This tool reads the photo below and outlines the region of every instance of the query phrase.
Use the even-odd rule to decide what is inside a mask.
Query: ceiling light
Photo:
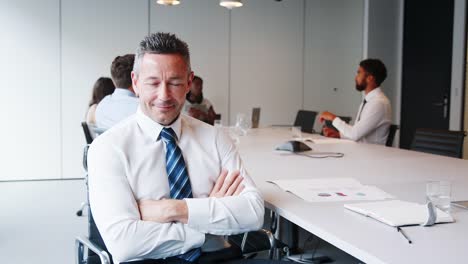
[[[230,9],[243,6],[243,4],[241,0],[220,0],[220,6],[226,7],[226,8]]]
[[[157,3],[161,5],[165,5],[169,6],[176,5],[180,4],[180,1],[178,0],[157,0]]]

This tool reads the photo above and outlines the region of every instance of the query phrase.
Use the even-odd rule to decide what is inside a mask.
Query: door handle
[[[444,119],[447,119],[448,115],[448,95],[446,94],[444,94],[442,102],[436,102],[432,103],[432,106],[441,107],[443,107],[443,113]]]

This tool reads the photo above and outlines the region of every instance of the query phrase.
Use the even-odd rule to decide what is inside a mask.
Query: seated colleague
[[[102,129],[107,129],[124,119],[135,113],[138,107],[138,99],[133,90],[131,78],[131,73],[134,61],[134,54],[128,54],[126,55],[116,57],[112,63],[111,68],[111,73],[112,79],[116,87],[115,91],[110,95],[106,96],[98,105],[96,109],[96,126]]]
[[[95,125],[96,122],[95,115],[96,108],[98,104],[104,97],[113,93],[115,89],[115,88],[114,84],[110,78],[104,77],[100,77],[95,83],[93,87],[92,97],[89,106],[86,116],[86,122],[89,124]]]
[[[356,77],[355,76],[356,88],[359,91],[364,91],[365,97],[359,109],[354,125],[350,125],[332,113],[328,112],[322,113],[319,118],[321,122],[327,120],[332,121],[333,126],[339,131],[326,127],[322,130],[325,136],[349,139],[359,142],[365,143],[380,144],[384,145],[388,136],[391,119],[391,107],[390,102],[380,88],[381,83],[386,79],[387,73],[385,65],[379,59],[367,59],[360,62]]]
[[[186,100],[184,108],[184,112],[190,116],[208,123],[213,125],[216,114],[210,101],[203,96],[203,80],[198,76],[194,76],[190,90],[186,97]]]
[[[108,249],[117,263],[130,260],[159,259],[156,263],[189,263],[196,260],[204,251],[223,249],[223,235],[240,233],[261,228],[264,214],[264,204],[260,193],[249,176],[233,143],[221,130],[181,113],[193,76],[190,66],[190,58],[187,44],[172,34],[156,33],[148,36],[141,42],[137,52],[132,78],[134,88],[139,97],[140,106],[136,114],[108,130],[94,141],[89,151],[88,161],[89,169],[89,198],[94,219]]]

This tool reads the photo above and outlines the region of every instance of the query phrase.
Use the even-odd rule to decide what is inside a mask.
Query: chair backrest
[[[88,237],[91,242],[102,249],[106,251],[111,258],[112,261],[112,257],[106,247],[102,237],[97,227],[92,214],[90,206],[88,206]],[[88,256],[91,256],[96,254],[90,250],[88,252]]]
[[[294,121],[294,126],[300,126],[303,133],[304,132],[309,133],[313,133],[313,129],[315,120],[317,115],[317,112],[304,110],[299,110],[296,116],[295,123]]]
[[[349,124],[352,119],[351,117],[343,116],[339,116],[340,119]]]
[[[85,122],[81,122],[81,125],[85,136],[86,142],[87,144],[91,144],[93,140],[93,138],[91,132],[87,123]]]
[[[394,124],[391,124],[389,128],[389,132],[386,143],[385,145],[389,147],[393,146],[393,143],[395,136],[396,133],[399,128],[399,126]]]
[[[442,130],[424,129],[420,128],[416,129],[415,133],[410,149],[412,150],[451,157],[462,158],[462,153],[463,143],[465,135],[465,131],[456,131]]]
[[[109,253],[100,233],[97,227],[92,214],[91,207],[89,200],[89,193],[88,176],[87,155],[88,157],[89,144],[84,147],[83,154],[83,166],[85,170],[86,174],[85,173],[86,192],[88,204],[87,208],[88,216],[87,221],[88,219],[88,239],[95,245],[106,251],[110,257],[112,263],[112,257],[110,253]],[[88,264],[101,263],[98,256],[91,250],[88,250],[88,258],[86,262]]]

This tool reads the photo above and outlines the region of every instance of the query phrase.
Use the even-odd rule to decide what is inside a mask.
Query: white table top
[[[387,147],[374,145],[350,143],[318,144],[309,144],[315,151],[341,152],[346,155],[342,158],[313,159],[306,157],[275,152],[274,147],[291,138],[291,132],[284,128],[262,128],[251,130],[247,136],[241,137],[239,147],[240,152],[247,169],[264,196],[266,206],[285,218],[334,245],[342,250],[367,263],[461,263],[468,262],[468,210],[453,208],[452,214],[457,222],[452,224],[441,224],[430,227],[405,227],[405,232],[412,240],[414,244],[409,244],[394,228],[358,214],[344,209],[343,202],[309,203],[265,181],[279,179],[322,178],[331,177],[352,177],[366,185],[374,185],[402,200],[425,203],[425,183],[429,180],[448,180],[452,182],[452,200],[468,200],[468,161]]]

